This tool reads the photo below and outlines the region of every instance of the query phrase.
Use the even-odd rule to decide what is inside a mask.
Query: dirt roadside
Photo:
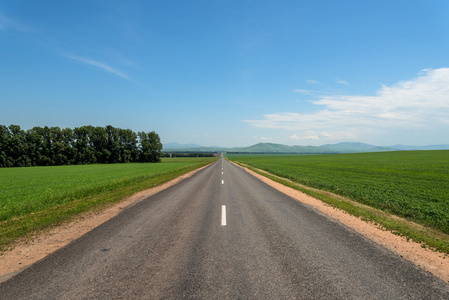
[[[27,267],[74,240],[117,215],[123,210],[191,176],[204,167],[183,175],[160,186],[142,191],[100,213],[84,215],[70,224],[64,224],[49,231],[36,236],[33,240],[19,245],[0,256],[0,282],[7,280]],[[278,183],[247,169],[243,168],[249,173],[271,186],[295,199],[313,207],[323,213],[351,228],[377,243],[385,247],[445,281],[449,283],[449,257],[445,258],[443,254],[422,248],[420,244],[412,242],[407,242],[406,238],[395,235],[390,232],[381,230],[373,224],[368,223],[341,210],[335,208],[301,192]]]

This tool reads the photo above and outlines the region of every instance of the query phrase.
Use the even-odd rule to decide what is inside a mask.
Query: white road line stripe
[[[222,180],[222,184],[224,184],[224,180]]]
[[[222,213],[221,224],[222,226],[226,226],[226,206],[224,205],[222,205]]]

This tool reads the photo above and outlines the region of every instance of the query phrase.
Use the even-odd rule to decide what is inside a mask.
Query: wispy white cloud
[[[303,139],[308,140],[318,140],[321,139],[317,136],[319,135],[305,135],[303,138]]]
[[[344,85],[350,85],[348,82],[343,80],[338,77],[336,77],[335,80],[336,83]]]
[[[280,113],[266,114],[262,120],[244,120],[254,127],[262,128],[281,129],[296,131],[308,131],[312,130],[324,134],[309,135],[309,137],[316,136],[330,139],[332,137],[356,139],[368,134],[381,134],[393,130],[419,130],[424,129],[447,130],[449,125],[449,68],[442,68],[438,69],[425,69],[414,79],[403,81],[391,86],[382,86],[374,96],[355,95],[321,95],[318,100],[312,101],[320,109],[313,113],[284,112]],[[310,93],[306,90],[296,90],[296,92]]]
[[[38,37],[43,40],[48,42],[57,43],[55,40],[40,30],[31,27],[26,25],[19,21],[8,17],[0,11],[0,31],[14,31],[24,33],[28,33]],[[130,80],[128,76],[122,72],[104,63],[98,61],[83,57],[71,55],[63,54],[62,56],[72,60],[94,66],[108,72],[125,79]],[[51,48],[55,47],[49,46]]]
[[[130,80],[128,76],[121,72],[108,65],[98,61],[82,57],[69,55],[64,55],[64,57],[65,57],[72,60],[87,64],[93,66],[94,66],[103,70],[125,79]]]
[[[292,92],[303,94],[314,96],[327,95],[331,94],[330,92],[322,91],[313,90],[303,89],[296,89]]]
[[[256,140],[268,141],[273,139],[271,137],[267,137],[261,136],[259,137],[256,136],[252,137]]]
[[[11,20],[8,18],[0,11],[0,30],[7,30],[11,25]]]
[[[319,81],[313,80],[307,80],[307,84],[321,84]]]
[[[26,25],[19,21],[8,17],[1,11],[0,12],[0,31],[5,31],[9,30],[28,33],[34,33],[37,31],[31,27]]]
[[[293,140],[300,140],[301,138],[296,134],[294,134],[288,137],[290,138],[288,139]]]
[[[316,132],[312,131],[309,131],[302,135],[295,134],[290,136],[289,135],[289,139],[294,141],[307,140],[319,140],[320,138]]]
[[[295,89],[294,91],[295,93],[299,93],[308,95],[312,95],[316,94],[316,91],[309,90],[303,89]]]

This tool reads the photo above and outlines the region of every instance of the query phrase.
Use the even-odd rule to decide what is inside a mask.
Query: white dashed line
[[[222,226],[226,226],[226,206],[224,205],[222,205],[222,211],[221,224]]]

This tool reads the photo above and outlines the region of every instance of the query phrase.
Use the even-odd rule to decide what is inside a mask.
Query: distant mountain
[[[244,147],[229,149],[229,152],[238,152],[259,153],[323,153],[318,147],[310,146],[291,146],[279,144],[269,143],[259,143],[248,147]]]
[[[329,144],[321,146],[290,146],[278,144],[268,143],[260,143],[255,145],[247,147],[239,148],[235,148],[228,151],[235,152],[272,153],[297,153],[310,154],[333,153],[347,153],[368,152],[391,151],[395,150],[390,148],[381,147],[360,143],[349,143]]]
[[[343,143],[333,144],[329,144],[321,146],[319,147],[321,148],[342,153],[349,153],[370,152],[393,151],[395,150],[395,149],[388,147],[381,147],[362,143],[348,142],[341,142]]]
[[[246,147],[224,148],[226,147],[205,147],[194,144],[183,144],[174,143],[164,144],[163,152],[178,152],[182,151],[187,152],[215,152],[250,153],[264,153],[295,154],[326,154],[349,153],[376,152],[406,150],[428,150],[449,149],[449,145],[412,146],[397,145],[385,147],[376,146],[363,143],[345,142],[335,144],[327,144],[320,146],[293,146],[271,143],[260,143]]]
[[[270,143],[259,143],[248,147],[236,148],[231,151],[238,152],[296,152],[296,149],[293,149],[293,146],[289,146],[285,145]]]
[[[392,148],[396,150],[449,150],[449,144],[442,144],[440,145],[435,145],[419,146],[415,146],[397,145],[389,146],[389,148]]]

